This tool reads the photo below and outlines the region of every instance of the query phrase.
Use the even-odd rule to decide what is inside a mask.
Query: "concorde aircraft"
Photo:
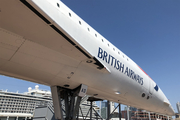
[[[54,113],[58,116],[58,98],[59,88],[66,91],[80,90],[76,96],[84,96],[84,94],[94,97],[128,105],[154,112],[172,116],[174,113],[170,103],[158,85],[130,58],[101,35],[59,0],[0,0],[0,74],[46,85],[51,86],[53,97],[54,106],[57,107]]]

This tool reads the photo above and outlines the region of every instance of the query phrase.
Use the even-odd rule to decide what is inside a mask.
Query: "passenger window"
[[[57,3],[57,6],[60,7],[59,3]]]
[[[71,13],[69,13],[70,18],[71,17]]]

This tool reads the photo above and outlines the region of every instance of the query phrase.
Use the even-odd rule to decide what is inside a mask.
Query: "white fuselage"
[[[161,90],[156,84],[139,66],[120,50],[113,45],[67,7],[59,0],[27,0],[27,2],[2,0],[0,3],[0,7],[2,11],[0,15],[1,18],[0,23],[0,40],[3,45],[2,45],[0,54],[5,55],[0,57],[1,62],[0,63],[0,73],[4,75],[10,76],[51,86],[56,85],[63,86],[68,85],[71,90],[81,84],[88,85],[88,90],[86,94],[99,98],[121,103],[150,111],[161,113],[161,114],[174,115],[174,112],[167,98]],[[2,7],[6,5],[10,7]],[[19,40],[19,45],[16,41]],[[5,44],[10,46],[12,47],[5,46]]]

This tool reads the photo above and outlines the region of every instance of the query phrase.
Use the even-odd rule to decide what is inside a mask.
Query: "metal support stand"
[[[111,115],[110,108],[110,101],[107,101],[107,120],[111,119],[110,118],[110,113]]]
[[[149,116],[149,120],[151,120],[150,112],[148,112]]]
[[[87,90],[87,86],[83,85],[81,85],[75,89],[72,90],[64,88],[57,86],[52,86],[51,89],[53,101],[54,108],[55,114],[55,118],[59,120],[74,120],[78,119],[79,109],[81,98],[85,95]],[[64,109],[61,103],[62,98],[64,101],[64,105],[65,103]],[[63,115],[63,108],[65,112],[64,113]]]
[[[122,117],[121,112],[121,104],[119,104],[119,120],[121,120]]]
[[[87,120],[86,119],[87,117],[90,112],[90,120],[94,119],[93,118],[92,113],[93,115],[93,111],[94,111],[96,115],[96,119],[99,119],[103,120],[103,119],[96,111],[93,107],[93,101],[102,101],[102,100],[97,98],[91,97],[89,97],[87,101],[90,101],[90,108],[85,117],[85,119],[84,118],[83,116],[83,120]],[[98,117],[99,117],[100,118],[98,118]]]
[[[112,112],[113,113],[109,113],[107,119],[107,120],[111,119],[112,116],[117,108],[119,107],[119,119],[121,120],[121,104],[120,104],[117,106],[116,107]],[[110,106],[109,105],[109,107],[110,107]],[[110,110],[109,109],[109,111],[110,111]]]
[[[127,120],[129,120],[129,106],[127,106]]]
[[[101,116],[101,111],[102,107],[101,104],[102,102],[100,100],[99,105],[100,109],[99,113]]]
[[[92,120],[92,109],[93,111],[92,107],[93,109],[92,102],[94,101],[90,101],[91,108],[90,111],[90,120]]]

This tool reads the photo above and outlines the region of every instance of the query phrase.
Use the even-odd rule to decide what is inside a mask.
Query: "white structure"
[[[28,88],[28,92],[25,92],[24,94],[37,96],[44,97],[51,97],[51,91],[40,90],[38,84],[37,86],[36,84],[35,89],[33,89],[30,87]]]
[[[44,105],[48,103],[51,99],[50,91],[44,91],[37,89],[40,87],[36,86],[35,89],[32,90],[32,88],[28,88],[28,92],[23,94],[15,93],[4,91],[1,90],[0,93],[0,119],[2,120],[15,119],[16,117],[16,120],[24,118],[25,120],[30,119],[33,117],[35,108],[37,106]]]
[[[28,88],[28,92],[22,93],[24,94],[8,92],[7,90],[3,91],[4,90],[0,90],[0,120],[11,120],[11,119],[15,120],[19,120],[23,119],[25,120],[32,119],[34,116],[34,114],[36,106],[47,106],[48,102],[52,102],[51,93],[50,91],[40,90],[38,84],[37,86],[36,84],[35,89],[33,89],[30,87]],[[86,99],[81,102],[81,109],[83,113],[84,118],[85,117],[89,110],[90,106],[90,102],[86,101],[88,100]],[[95,104],[97,103],[93,102],[93,108],[96,110],[100,108]],[[79,112],[79,116],[81,119],[82,115],[81,111],[79,111]],[[95,117],[94,113],[96,113],[93,110],[93,117]],[[89,118],[89,115],[86,117]]]
[[[70,98],[74,98],[74,96],[83,97],[74,92],[86,94],[90,96],[95,96],[99,99],[105,99],[119,103],[128,105],[139,108],[172,116],[174,115],[174,111],[169,101],[160,88],[135,62],[95,30],[59,0],[0,0],[0,6],[1,10],[0,15],[0,62],[1,60],[0,74],[42,84],[50,86],[53,91],[53,103],[60,103],[59,90],[63,90],[63,92],[73,92],[75,95],[67,94]],[[56,116],[57,119],[62,118],[59,111],[63,107],[56,104],[54,104]],[[77,110],[71,110],[69,114],[68,114],[70,118],[75,118]],[[71,102],[69,108],[74,108],[74,102]],[[79,98],[75,106],[79,108]],[[87,86],[85,90],[82,86]],[[80,92],[79,88],[83,88]],[[68,88],[68,90],[63,88],[63,87]]]
[[[180,115],[180,103],[178,102],[176,103],[178,112]]]

